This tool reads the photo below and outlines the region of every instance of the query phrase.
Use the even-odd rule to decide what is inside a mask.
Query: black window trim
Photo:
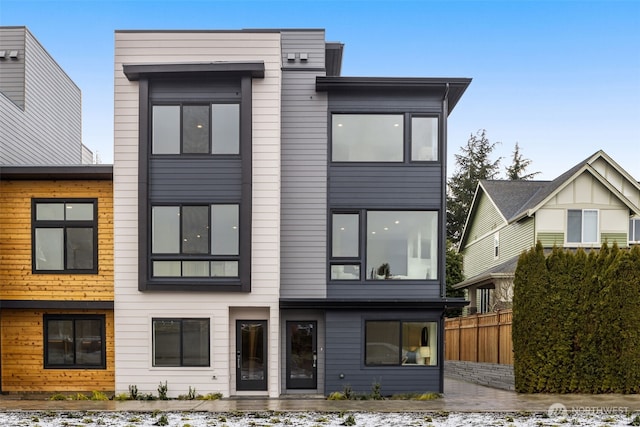
[[[150,110],[151,102],[149,88],[152,74],[138,76],[139,92],[138,197],[139,201],[138,210],[138,290],[143,292],[148,291],[175,291],[251,292],[251,236],[252,214],[252,78],[258,78],[262,76],[241,72],[234,74],[240,82],[240,155],[242,180],[240,200],[240,257],[242,264],[239,268],[239,279],[229,280],[214,280],[210,277],[203,280],[188,278],[152,278],[152,264],[150,260],[148,245],[150,227],[149,206],[149,187],[150,135],[151,129]],[[160,71],[157,76],[164,76]],[[181,78],[188,77],[180,74]]]
[[[392,317],[388,318],[380,317],[366,317],[362,319],[362,347],[362,366],[369,369],[392,368],[410,369],[412,368],[423,369],[434,368],[439,369],[441,363],[440,362],[441,347],[444,341],[438,337],[442,332],[441,323],[439,320],[424,318],[402,318]],[[436,341],[437,349],[436,347],[437,363],[434,365],[416,365],[410,364],[406,365],[402,363],[402,344],[403,340],[402,331],[402,327],[403,323],[435,323],[437,332]],[[368,322],[397,322],[399,329],[399,343],[398,364],[366,364],[367,356],[366,351],[367,343],[366,334]]]
[[[211,367],[211,319],[205,317],[201,318],[189,317],[181,318],[183,317],[152,317],[152,359],[151,363],[153,368],[172,368],[176,367],[181,368],[185,367],[188,368],[194,368]],[[155,365],[155,336],[154,323],[157,321],[167,321],[178,322],[180,326],[180,342],[179,347],[180,365]],[[207,322],[207,360],[206,364],[198,365],[184,365],[183,344],[183,321],[192,321],[194,320]]]
[[[367,216],[368,212],[433,212],[438,215],[438,226],[440,222],[441,211],[437,209],[420,208],[362,208],[358,209],[338,208],[329,208],[329,223],[327,229],[327,278],[329,283],[349,284],[388,285],[389,281],[383,280],[372,280],[367,277],[366,265],[367,247],[366,241],[367,235]],[[332,253],[333,243],[333,214],[359,214],[359,236],[358,241],[359,257],[334,257]],[[360,280],[347,279],[343,280],[337,279],[331,279],[331,267],[334,265],[356,265],[360,267]],[[401,284],[421,284],[438,282],[443,274],[441,270],[441,260],[438,258],[438,270],[435,278],[422,280],[412,279],[401,280]],[[438,229],[438,246],[440,247],[440,237],[441,231]],[[442,251],[439,249],[437,253],[439,258],[443,257]]]
[[[335,166],[374,165],[384,167],[384,165],[407,165],[420,166],[443,163],[442,159],[445,153],[442,148],[443,142],[445,138],[442,113],[430,111],[425,112],[417,111],[397,111],[390,107],[388,110],[375,111],[357,110],[332,110],[328,112],[328,123],[329,129],[327,133],[328,143],[328,165]],[[390,162],[376,161],[346,161],[344,160],[334,161],[332,156],[333,148],[333,114],[346,115],[394,115],[403,116],[403,160]],[[413,117],[420,118],[437,118],[438,134],[438,158],[435,160],[412,160],[412,139],[412,127],[411,122]]]
[[[98,274],[98,253],[99,249],[98,234],[98,198],[32,198],[31,203],[31,242],[32,274]],[[45,228],[63,228],[65,232],[67,228],[93,228],[93,268],[89,269],[66,269],[67,261],[66,232],[63,235],[63,260],[64,268],[60,270],[45,270],[36,268],[36,229],[42,229]],[[76,203],[93,204],[93,220],[37,220],[37,204],[59,204]]]
[[[44,334],[43,332],[44,348],[43,363],[44,369],[80,369],[87,370],[106,369],[106,316],[103,314],[43,314],[43,324]],[[64,365],[52,364],[48,362],[48,328],[50,320],[56,320],[73,321],[73,326],[74,334],[73,338],[74,342],[74,358],[76,357],[75,346],[75,324],[77,320],[99,320],[101,323],[101,364],[97,365],[79,365],[74,363],[73,365]]]

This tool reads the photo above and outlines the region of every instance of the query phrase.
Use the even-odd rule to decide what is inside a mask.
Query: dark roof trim
[[[0,308],[9,309],[70,309],[77,310],[81,309],[102,310],[114,310],[114,301],[72,301],[66,300],[62,301],[44,300],[0,300]]]
[[[150,64],[123,64],[123,72],[130,81],[135,81],[141,78],[157,77],[208,76],[216,76],[227,75],[240,76],[247,75],[254,78],[264,78],[265,68],[263,60],[255,62],[222,62],[200,63],[172,63]]]
[[[337,42],[326,42],[325,45],[325,60],[326,76],[340,76],[341,70],[344,47],[344,44]]]
[[[286,299],[280,299],[280,309],[312,309],[314,308],[323,309],[413,309],[417,310],[454,308],[463,307],[469,304],[469,301],[462,299],[455,298],[451,299],[408,300],[348,300],[326,299]]]
[[[105,180],[113,180],[113,165],[70,165],[68,166],[2,166],[0,169],[0,179],[3,180]]]
[[[384,90],[394,90],[417,91],[429,93],[443,97],[448,96],[449,114],[453,109],[471,82],[471,78],[431,78],[409,77],[358,77],[316,76],[316,90],[320,92],[359,91]]]

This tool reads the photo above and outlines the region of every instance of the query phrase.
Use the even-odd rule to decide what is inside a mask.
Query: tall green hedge
[[[515,274],[513,305],[513,338],[515,385],[517,391],[529,393],[543,392],[558,393],[640,393],[640,247],[636,246],[630,250],[621,250],[614,244],[611,248],[605,243],[599,251],[569,251],[555,248],[546,256],[539,241],[536,246],[520,256]]]

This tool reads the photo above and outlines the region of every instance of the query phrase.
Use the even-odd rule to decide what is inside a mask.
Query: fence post
[[[497,323],[496,321],[497,333],[496,332],[497,339],[497,363],[500,364],[501,351],[500,330],[501,329],[500,324],[500,310],[499,308],[496,312],[496,317]]]

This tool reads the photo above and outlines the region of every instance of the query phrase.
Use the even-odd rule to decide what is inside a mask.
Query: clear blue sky
[[[121,1],[58,0],[54,1],[0,0],[0,25],[25,25],[83,91],[83,139],[85,144],[99,153],[103,163],[113,162],[113,71],[114,29],[231,29],[254,28],[325,28],[327,40],[344,42],[345,46],[342,74],[348,76],[472,77],[473,82],[449,119],[449,175],[453,172],[455,155],[477,129],[486,128],[490,140],[501,142],[493,154],[505,157],[503,165],[508,165],[515,143],[519,143],[523,155],[534,162],[528,172],[541,171],[537,179],[552,179],[601,148],[640,181],[640,0],[628,1],[355,1],[339,0],[311,1],[254,1],[232,0],[186,1],[155,0]]]

